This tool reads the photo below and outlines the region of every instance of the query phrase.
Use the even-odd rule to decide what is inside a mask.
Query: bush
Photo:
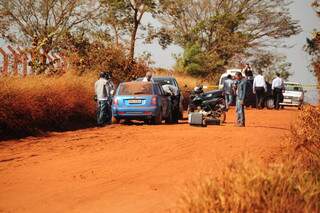
[[[0,138],[19,137],[38,134],[45,131],[54,130],[66,130],[76,128],[92,126],[95,121],[95,103],[93,100],[93,86],[95,78],[86,76],[81,77],[70,74],[65,74],[64,76],[58,77],[31,76],[24,78],[17,78],[9,77],[0,79],[0,133]]]
[[[320,208],[320,179],[307,171],[303,171],[294,163],[290,164],[282,163],[273,165],[267,168],[260,167],[251,162],[246,161],[242,163],[233,164],[218,178],[213,178],[202,180],[194,185],[182,198],[181,202],[180,212],[190,212],[194,213],[213,212],[319,212]]]
[[[144,59],[139,59],[132,63],[128,58],[124,47],[120,46],[116,46],[111,43],[107,44],[98,41],[90,42],[90,40],[83,35],[69,35],[64,44],[61,45],[67,56],[72,69],[76,70],[77,74],[85,74],[92,73],[96,74],[102,71],[111,71],[115,82],[118,82],[130,80],[136,77],[144,76],[147,71],[149,71],[149,67]]]
[[[294,124],[291,129],[291,133],[290,142],[285,151],[278,160],[278,163],[273,163],[266,167],[262,167],[252,162],[246,160],[240,163],[234,163],[223,172],[221,176],[202,180],[198,183],[193,184],[183,196],[181,200],[180,212],[190,212],[194,213],[207,212],[320,212],[320,160],[319,156],[320,152],[320,107],[307,106],[303,110]]]
[[[306,154],[305,157],[309,157],[319,162],[320,162],[320,106],[315,107],[311,106],[306,106],[300,114],[298,118],[291,128],[292,135],[290,140],[296,151],[302,154]]]

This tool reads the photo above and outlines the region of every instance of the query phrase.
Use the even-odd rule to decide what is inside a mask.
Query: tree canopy
[[[291,2],[284,0],[277,0],[273,1],[265,0],[205,0],[201,1],[195,0],[161,0],[162,9],[159,17],[165,27],[163,28],[176,44],[186,49],[191,45],[198,44],[201,50],[201,54],[209,56],[207,62],[212,64],[210,66],[204,65],[202,69],[211,69],[206,71],[212,73],[222,70],[235,55],[244,54],[251,49],[263,48],[271,46],[279,46],[281,39],[289,37],[300,32],[300,28],[297,21],[290,16],[288,6]],[[215,61],[218,63],[211,63]]]
[[[320,81],[320,33],[319,29],[315,29],[311,37],[312,38],[307,38],[307,41],[306,50],[312,57],[311,65],[314,67],[310,70],[312,70],[316,76],[318,80],[319,83]],[[319,0],[315,0],[312,5],[314,9],[318,16],[319,18],[320,16],[320,2]]]

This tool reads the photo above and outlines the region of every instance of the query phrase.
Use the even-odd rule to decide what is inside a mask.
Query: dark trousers
[[[97,124],[100,125],[110,124],[111,122],[112,115],[110,102],[107,100],[100,100],[98,101],[97,102]]]
[[[260,109],[263,107],[263,103],[265,91],[264,87],[255,87],[256,97],[256,107]]]
[[[282,100],[282,89],[278,88],[276,88],[273,90],[274,102],[274,107],[275,109],[279,109],[280,108],[280,104]]]

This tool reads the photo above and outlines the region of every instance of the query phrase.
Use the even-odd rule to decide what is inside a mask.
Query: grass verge
[[[231,164],[220,176],[213,178],[210,177],[204,178],[188,187],[186,191],[181,198],[179,205],[178,212],[189,212],[193,213],[214,212],[320,212],[320,172],[319,167],[320,163],[319,152],[320,107],[315,107],[307,106],[301,113],[299,117],[291,129],[291,133],[290,142],[285,153],[278,160],[264,167],[248,160]]]
[[[86,76],[81,77],[70,74],[59,77],[30,76],[25,78],[19,78],[9,77],[0,79],[0,139],[5,139],[15,137],[20,137],[37,134],[52,130],[59,131],[91,126],[95,123],[95,103],[93,100],[93,90],[94,78]]]

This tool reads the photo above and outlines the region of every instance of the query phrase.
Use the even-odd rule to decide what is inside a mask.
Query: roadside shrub
[[[54,130],[58,131],[76,128],[91,126],[95,120],[95,104],[93,101],[93,84],[95,80],[93,77],[84,76],[80,77],[69,73],[59,77],[30,76],[25,78],[19,78],[9,77],[0,79],[0,138],[20,137],[30,135],[38,134],[45,131]]]
[[[320,212],[320,206],[320,119],[320,107],[306,106],[301,112],[291,128],[291,134],[287,145],[277,160],[277,163],[273,163],[265,167],[260,166],[255,163],[245,160],[245,161],[231,164],[221,175],[214,178],[207,178],[191,185],[182,197],[180,204],[179,212],[190,212],[194,213],[207,212]]]
[[[320,163],[320,106],[315,107],[313,106],[306,106],[299,115],[295,122],[291,128],[291,136],[290,141],[294,147],[295,151],[300,153],[305,155],[303,157],[312,159]]]
[[[278,164],[274,164],[266,168],[258,166],[252,162],[245,161],[242,163],[234,163],[220,176],[216,178],[209,178],[202,180],[190,187],[186,194],[182,197],[179,212],[203,213],[204,212],[319,212],[320,208],[320,179],[307,171],[303,171],[294,163],[288,164],[282,163]]]

